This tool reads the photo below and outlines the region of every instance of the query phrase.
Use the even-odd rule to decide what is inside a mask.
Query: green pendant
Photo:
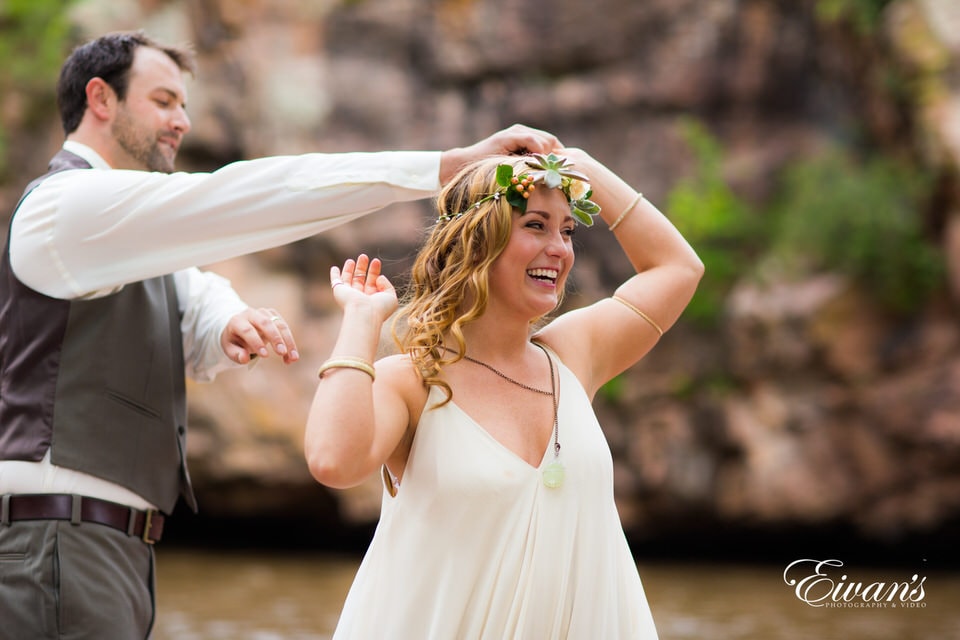
[[[559,488],[563,484],[565,477],[565,469],[562,463],[555,459],[545,467],[542,474],[544,485],[549,488]]]

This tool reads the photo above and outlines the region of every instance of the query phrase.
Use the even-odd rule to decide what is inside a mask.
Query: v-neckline
[[[452,400],[448,404],[465,417],[471,425],[493,443],[501,450],[505,452],[511,457],[522,464],[529,469],[534,471],[539,470],[550,455],[553,447],[553,428],[551,430],[539,462],[537,465],[533,465],[517,453],[495,437],[476,420],[465,410]]]
[[[539,470],[551,454],[555,445],[554,441],[556,424],[552,425],[538,465],[534,465],[530,463],[520,455],[498,439],[462,407],[451,399],[448,403],[464,416],[471,424],[501,449],[530,469]],[[547,358],[551,371],[551,381],[555,386],[551,391],[556,394],[552,396],[554,400],[554,421],[559,421],[559,405],[560,401],[559,390],[562,386],[560,382],[561,372],[559,360],[555,360],[551,350],[541,343],[531,340],[533,344],[541,349]],[[556,366],[556,381],[554,381],[552,373]],[[507,378],[511,382],[518,384],[514,380]],[[502,377],[506,377],[498,373]]]

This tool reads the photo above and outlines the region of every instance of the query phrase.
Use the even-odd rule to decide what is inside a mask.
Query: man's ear
[[[117,103],[117,97],[112,87],[104,80],[98,77],[95,77],[88,81],[85,89],[87,105],[88,110],[99,120],[111,120]]]

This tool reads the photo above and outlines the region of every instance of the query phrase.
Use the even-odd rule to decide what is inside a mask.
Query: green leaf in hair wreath
[[[513,165],[507,164],[499,164],[496,171],[496,181],[499,187],[496,191],[482,198],[462,212],[455,214],[446,214],[438,217],[438,223],[460,217],[472,209],[478,209],[480,205],[492,199],[506,198],[509,204],[523,213],[526,209],[527,200],[537,184],[542,184],[547,188],[560,189],[570,204],[571,213],[576,221],[586,226],[593,226],[593,218],[600,213],[601,207],[589,199],[592,194],[587,175],[573,169],[573,163],[564,157],[558,156],[552,153],[546,155],[535,153],[524,162],[532,170],[515,176]]]

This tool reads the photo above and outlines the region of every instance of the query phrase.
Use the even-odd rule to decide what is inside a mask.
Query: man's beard
[[[117,142],[126,153],[142,165],[146,170],[167,173],[172,173],[174,169],[174,158],[165,156],[156,139],[151,133],[139,131],[126,109],[121,109],[112,127],[112,133]]]

